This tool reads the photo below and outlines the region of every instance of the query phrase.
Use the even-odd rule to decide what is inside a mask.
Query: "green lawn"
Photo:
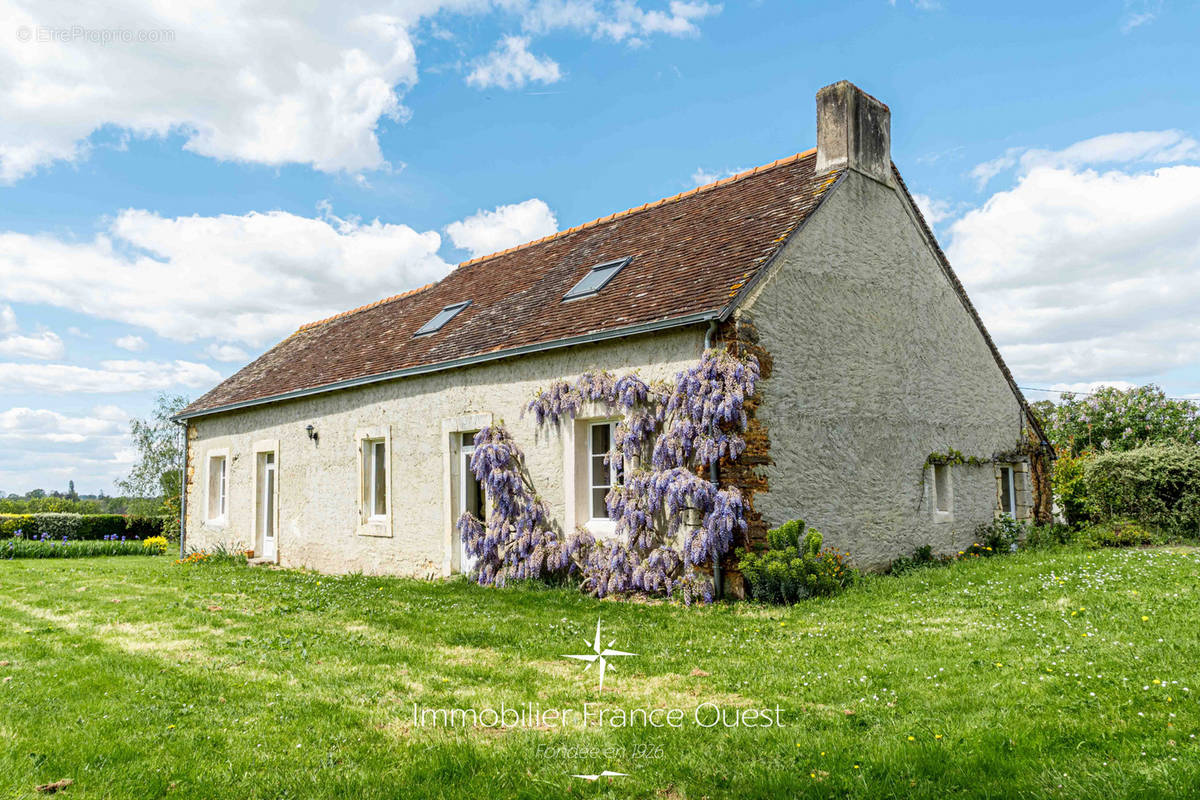
[[[69,777],[68,797],[308,798],[313,797],[917,797],[1185,797],[1200,791],[1198,637],[1200,554],[1165,550],[1025,553],[868,581],[843,596],[783,609],[738,605],[704,608],[594,601],[567,590],[486,590],[464,582],[428,583],[215,565],[174,566],[170,559],[141,557],[0,562],[0,797],[34,797],[34,786]],[[414,724],[413,708],[583,707],[592,709],[683,708],[683,727],[600,726],[450,729]],[[612,646],[638,655],[615,658],[599,695],[596,670],[560,656],[587,652],[599,615]],[[760,724],[778,707],[782,727],[699,727],[691,714],[705,702]],[[608,769],[628,776],[591,782],[570,775]]]

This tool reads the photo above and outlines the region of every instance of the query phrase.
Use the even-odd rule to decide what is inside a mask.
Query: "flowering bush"
[[[209,564],[225,564],[241,566],[245,566],[248,560],[244,552],[227,549],[223,547],[218,547],[210,551],[200,550],[191,551],[186,557],[174,560],[173,564],[185,566]]]
[[[146,538],[142,543],[144,548],[147,552],[151,552],[155,554],[162,555],[166,553],[168,548],[168,541],[166,537],[162,536]]]
[[[540,426],[572,421],[587,404],[599,404],[609,412],[622,414],[606,461],[624,480],[606,496],[606,507],[616,526],[617,538],[604,542],[582,530],[567,538],[555,530],[544,502],[538,497],[524,469],[522,452],[502,425],[489,427],[477,433],[470,468],[485,487],[492,509],[484,522],[464,513],[457,524],[468,554],[479,558],[478,582],[498,586],[512,579],[578,576],[585,590],[599,596],[637,592],[671,596],[678,592],[686,602],[713,599],[712,584],[702,569],[717,562],[732,546],[736,535],[746,529],[744,500],[736,487],[723,488],[701,476],[721,458],[736,459],[746,447],[742,436],[748,423],[744,401],[753,394],[760,372],[753,356],[741,359],[723,350],[706,351],[697,365],[678,374],[673,383],[649,384],[634,374],[586,373],[574,382],[559,381],[539,393],[526,407]]]
[[[829,548],[822,549],[823,537],[817,530],[807,529],[803,520],[794,520],[768,532],[768,548],[760,553],[739,550],[739,566],[750,594],[754,599],[775,603],[793,603],[807,597],[836,594],[859,579],[859,572],[848,564],[848,554]]]
[[[1200,405],[1193,401],[1169,399],[1160,388],[1153,384],[1129,389],[1102,387],[1086,397],[1063,392],[1058,403],[1042,401],[1035,405],[1048,435],[1054,442],[1059,455],[1077,456],[1089,450],[1098,453],[1129,450],[1146,444],[1165,443],[1200,444]]]

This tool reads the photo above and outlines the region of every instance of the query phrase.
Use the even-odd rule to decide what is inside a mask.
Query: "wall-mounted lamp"
[[[306,431],[309,438],[315,442],[318,440],[318,434],[312,424],[306,426]]]

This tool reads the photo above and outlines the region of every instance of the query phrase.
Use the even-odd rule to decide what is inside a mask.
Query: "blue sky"
[[[1200,395],[1200,333],[1191,312],[1200,301],[1200,143],[1200,57],[1195,46],[1200,7],[1169,2],[992,4],[943,2],[727,3],[583,0],[395,0],[312,6],[303,14],[235,5],[220,26],[137,1],[110,12],[9,2],[0,39],[0,253],[0,491],[63,487],[72,477],[81,491],[106,490],[129,466],[125,420],[146,414],[160,389],[195,397],[301,323],[436,279],[460,260],[652,200],[813,146],[816,89],[850,78],[893,108],[893,155],[1023,386],[1084,388],[1098,382],[1159,382],[1172,396]],[[101,43],[54,34],[70,27],[125,32],[136,40]]]

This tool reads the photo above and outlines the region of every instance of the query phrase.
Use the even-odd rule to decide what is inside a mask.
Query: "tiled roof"
[[[502,252],[464,262],[441,281],[305,326],[186,408],[185,416],[407,370],[413,370],[587,336],[696,316],[725,309],[791,233],[813,210],[839,174],[814,175],[815,151],[808,151],[657,202],[620,212]],[[633,260],[596,295],[564,303],[563,295],[597,263],[628,256]],[[445,306],[468,300],[473,302],[435,334],[413,338],[413,333]]]

